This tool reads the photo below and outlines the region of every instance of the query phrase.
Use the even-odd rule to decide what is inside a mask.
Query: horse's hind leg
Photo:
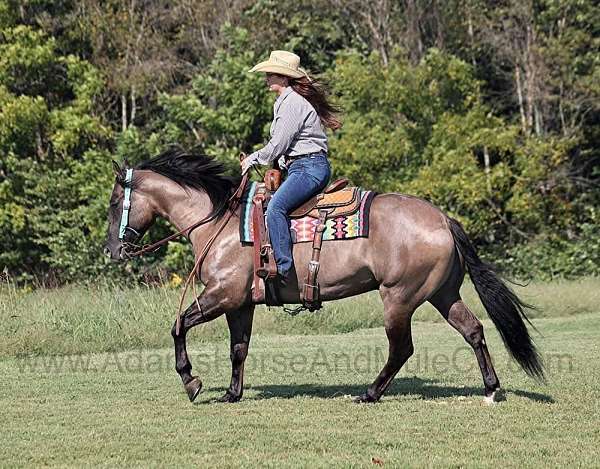
[[[385,329],[389,344],[389,353],[387,362],[377,377],[364,394],[356,398],[355,402],[377,402],[389,386],[395,376],[414,351],[411,334],[411,318],[415,307],[404,304],[398,299],[393,290],[382,288],[381,293],[384,304],[384,317]]]
[[[252,329],[254,305],[242,307],[238,312],[226,313],[226,317],[230,332],[230,356],[232,364],[232,374],[230,387],[219,401],[232,403],[240,400],[243,393],[243,383],[244,365],[247,355]]]
[[[488,403],[493,403],[497,397],[496,392],[500,389],[500,384],[492,363],[490,355],[488,351],[483,332],[483,325],[464,303],[460,297],[457,290],[447,293],[442,290],[430,301],[436,307],[447,321],[453,327],[463,336],[465,340],[473,349],[477,359],[483,378],[485,389],[485,401]]]

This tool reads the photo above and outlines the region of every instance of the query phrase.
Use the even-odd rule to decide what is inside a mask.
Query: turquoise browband
[[[122,213],[120,225],[119,230],[119,239],[123,241],[125,234],[128,223],[129,216],[129,212],[131,207],[131,184],[133,173],[133,169],[127,169],[124,182],[124,196]]]

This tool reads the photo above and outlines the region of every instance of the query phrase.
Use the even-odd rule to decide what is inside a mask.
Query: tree
[[[87,265],[92,271],[99,263],[91,261],[99,252],[102,224],[98,224],[98,197],[107,192],[106,178],[110,173],[109,158],[107,154],[92,151],[95,147],[104,146],[110,137],[110,131],[94,114],[94,100],[100,94],[103,83],[98,71],[88,63],[73,56],[62,56],[56,52],[56,41],[27,26],[18,25],[1,30],[5,41],[0,46],[0,153],[2,157],[0,168],[0,263],[5,267],[22,271],[39,272],[52,267],[69,270],[72,275]],[[73,256],[85,257],[86,261],[71,262]],[[87,176],[77,179],[74,175],[85,171]],[[94,186],[97,191],[90,191],[89,186]]]
[[[335,91],[345,112],[345,126],[331,141],[331,153],[336,171],[351,177],[353,182],[382,190],[397,190],[414,177],[422,165],[427,163],[425,151],[434,125],[445,112],[465,113],[478,100],[478,85],[468,64],[433,49],[418,66],[413,67],[406,56],[398,51],[391,57],[387,68],[379,66],[379,56],[375,53],[366,59],[355,53],[340,55],[331,76],[335,76]]]

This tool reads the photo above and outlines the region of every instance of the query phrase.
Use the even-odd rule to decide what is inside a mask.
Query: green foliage
[[[110,154],[94,149],[112,137],[110,131],[94,113],[95,99],[101,92],[103,84],[100,74],[92,65],[75,56],[61,56],[55,49],[55,41],[24,25],[3,31],[8,42],[1,45],[0,74],[0,148],[4,176],[0,181],[0,216],[1,240],[0,263],[11,270],[42,272],[49,267],[70,277],[99,272],[103,264],[97,261],[104,230],[105,204],[110,186]],[[60,103],[56,96],[69,96]]]
[[[465,115],[445,114],[434,127],[432,136],[426,151],[428,164],[422,167],[417,178],[413,179],[406,187],[407,192],[419,195],[444,208],[450,215],[460,219],[471,236],[479,236],[492,231],[499,222],[498,215],[493,209],[496,203],[501,203],[510,192],[510,171],[505,157],[486,173],[475,154],[485,150],[500,155],[506,155],[508,151],[507,145],[511,145],[517,135],[514,128],[502,128],[502,121],[487,114],[482,107],[477,107]]]
[[[359,47],[363,44],[358,36],[348,31],[351,27],[344,16],[344,12],[339,9],[335,3],[328,0],[257,0],[245,13],[240,19],[241,25],[251,33],[255,46],[264,58],[270,51],[269,44],[273,48],[295,51],[301,58],[305,68],[312,73],[319,73],[330,68],[335,57],[336,52],[349,46]]]
[[[175,142],[182,142],[201,145],[208,154],[214,155],[228,164],[232,170],[240,167],[237,157],[242,150],[251,150],[251,144],[263,140],[263,129],[271,110],[263,77],[258,74],[251,74],[247,71],[261,58],[253,51],[248,32],[225,24],[223,34],[227,39],[226,47],[218,51],[209,65],[192,80],[190,91],[181,95],[161,95],[160,103],[165,112],[165,136]]]
[[[57,79],[60,75],[58,68],[57,58],[54,53],[55,43],[54,38],[47,38],[44,33],[23,25],[3,29],[4,42],[0,44],[0,82],[15,94],[26,94],[31,96],[44,95],[53,86],[59,85]]]
[[[496,254],[498,266],[519,278],[538,278],[546,280],[555,280],[559,278],[572,278],[589,275],[600,276],[600,218],[596,208],[590,216],[590,220],[580,225],[578,237],[570,240],[553,233],[545,233],[526,243],[515,245],[502,254]]]
[[[435,127],[426,151],[429,163],[421,168],[417,177],[408,184],[406,190],[424,197],[441,206],[464,223],[468,232],[473,236],[486,239],[491,242],[509,242],[511,237],[526,238],[528,233],[538,233],[544,230],[546,221],[552,220],[557,231],[572,224],[574,214],[567,197],[571,182],[560,173],[574,142],[567,140],[541,142],[533,138],[520,138],[518,128],[503,123],[501,119],[493,116],[479,105],[464,116],[446,114]]]
[[[430,138],[434,124],[446,113],[462,114],[478,101],[478,85],[468,65],[453,57],[432,49],[422,62],[414,68],[400,51],[392,58],[387,68],[381,67],[378,54],[373,54],[365,58],[356,53],[343,54],[338,57],[335,68],[330,75],[335,91],[340,97],[340,102],[345,111],[345,126],[331,142],[331,152],[337,173],[347,175],[356,183],[382,190],[396,190],[414,177],[425,161],[425,149]]]

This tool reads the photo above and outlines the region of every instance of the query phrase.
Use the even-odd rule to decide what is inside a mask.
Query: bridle
[[[176,335],[179,335],[183,302],[191,282],[197,307],[201,311],[195,284],[195,278],[210,248],[218,236],[227,224],[240,203],[249,179],[249,171],[243,175],[238,187],[225,204],[227,213],[213,234],[206,243],[187,278],[180,301],[176,321]],[[133,169],[127,169],[123,184],[124,192],[123,209],[119,229],[119,239],[125,246],[139,247],[138,245],[124,241],[128,230],[135,234],[136,240],[141,237],[140,233],[129,225],[129,213],[131,209],[131,198],[133,174]],[[221,210],[214,210],[211,214],[184,229],[177,232],[150,245],[145,245],[133,252],[124,251],[125,257],[129,259],[149,252],[153,252],[170,241],[184,235],[188,237],[194,229],[215,219],[219,216]]]
[[[128,230],[134,234],[136,239],[140,238],[140,233],[129,225],[129,214],[131,207],[131,195],[132,189],[133,169],[127,169],[123,183],[124,191],[124,195],[123,206],[119,229],[119,234],[118,238],[120,241],[124,241]]]

